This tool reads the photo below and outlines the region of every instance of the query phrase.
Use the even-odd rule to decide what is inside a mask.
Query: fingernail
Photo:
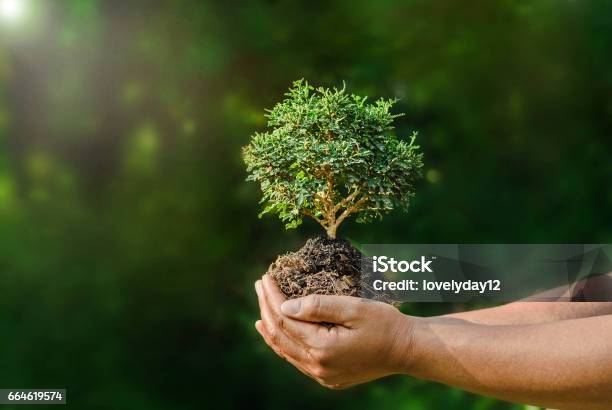
[[[284,302],[281,306],[281,311],[285,314],[289,315],[293,315],[297,314],[300,310],[301,305],[301,301],[298,299],[294,300],[289,300]]]

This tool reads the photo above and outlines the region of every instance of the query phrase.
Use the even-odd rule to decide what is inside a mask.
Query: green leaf
[[[314,88],[302,79],[295,82],[285,95],[285,99],[266,112],[269,129],[252,135],[250,144],[243,148],[243,157],[248,171],[247,180],[259,182],[265,207],[261,214],[276,213],[288,229],[298,227],[302,222],[302,216],[307,210],[318,219],[327,219],[329,210],[320,198],[332,198],[338,203],[358,186],[362,197],[367,196],[356,213],[357,222],[368,222],[398,207],[405,208],[414,193],[414,188],[422,173],[422,155],[416,142],[416,131],[404,142],[393,133],[393,120],[403,114],[390,112],[397,100],[381,99],[368,104],[367,97],[349,94],[345,88]]]

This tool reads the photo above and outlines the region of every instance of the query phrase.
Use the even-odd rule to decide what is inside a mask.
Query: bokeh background
[[[70,407],[84,409],[320,408],[355,409],[521,409],[525,408],[424,381],[394,377],[345,391],[326,391],[269,352],[252,327],[259,314],[252,285],[276,255],[300,247],[307,237],[321,233],[310,221],[296,231],[287,231],[273,216],[258,220],[258,186],[246,182],[239,151],[253,132],[265,126],[264,110],[278,101],[293,80],[304,77],[316,85],[339,86],[344,79],[352,92],[402,99],[396,109],[408,114],[397,121],[398,134],[405,136],[418,129],[427,167],[412,208],[367,226],[347,222],[339,234],[359,243],[575,243],[609,243],[612,220],[612,3],[603,0],[447,1],[411,0],[277,1],[0,0],[0,386],[8,388],[67,387]],[[403,306],[411,314],[434,315],[470,306],[426,304]]]

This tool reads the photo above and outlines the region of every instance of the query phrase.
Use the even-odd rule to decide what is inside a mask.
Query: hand
[[[259,302],[262,320],[256,321],[256,328],[271,348],[280,356],[292,364],[302,372],[326,387],[337,389],[347,387],[396,373],[404,373],[410,363],[412,343],[412,319],[388,304],[354,297],[341,296],[312,295],[299,299],[287,300],[270,277],[266,275],[255,284]]]

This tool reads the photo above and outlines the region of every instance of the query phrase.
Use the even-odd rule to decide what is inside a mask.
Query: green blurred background
[[[423,381],[397,376],[342,392],[324,390],[272,354],[252,327],[259,314],[252,285],[279,253],[295,249],[320,230],[310,221],[296,231],[287,231],[272,216],[258,221],[258,186],[246,182],[239,149],[266,123],[262,111],[277,102],[293,80],[303,77],[318,85],[334,86],[345,80],[351,91],[368,95],[400,98],[398,133],[405,136],[418,129],[427,167],[411,210],[370,225],[345,224],[339,234],[361,243],[513,243],[609,243],[612,218],[612,3],[605,1],[524,0],[432,1],[424,0],[276,1],[0,0],[0,386],[8,388],[67,387],[70,407],[84,409],[318,408],[365,409],[521,409],[525,408]],[[409,314],[432,315],[468,307],[439,304],[404,306]]]

